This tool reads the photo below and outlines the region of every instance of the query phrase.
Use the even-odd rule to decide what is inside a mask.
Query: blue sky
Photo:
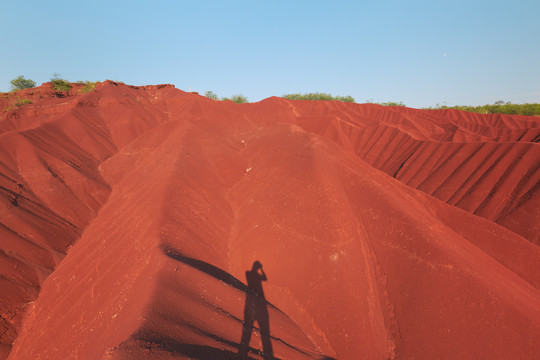
[[[339,95],[351,95],[359,102],[401,101],[412,107],[461,104],[476,105],[502,100],[516,102],[540,102],[540,0],[395,1],[391,0],[368,1],[261,1],[216,1],[114,0],[74,1],[2,0],[0,10],[0,30],[3,36],[0,64],[0,91],[9,91],[11,79],[21,74],[39,83],[49,81],[55,71],[70,81],[112,79],[135,85],[171,83],[180,89],[201,92],[210,90],[222,97],[242,93],[251,101],[258,101],[270,96],[290,93],[319,91]]]

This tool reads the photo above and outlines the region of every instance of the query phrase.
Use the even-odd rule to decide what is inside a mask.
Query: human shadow
[[[251,270],[246,271],[247,286],[240,280],[222,269],[204,261],[190,257],[167,245],[162,244],[161,249],[165,255],[194,269],[208,275],[224,284],[245,294],[246,301],[243,321],[238,317],[224,309],[219,309],[228,317],[242,324],[242,339],[240,343],[178,319],[177,324],[188,328],[203,337],[215,341],[220,346],[216,347],[206,345],[185,343],[155,331],[138,333],[133,340],[137,341],[148,346],[153,343],[157,350],[163,350],[175,355],[187,356],[193,359],[206,360],[227,359],[254,359],[260,357],[267,359],[277,360],[273,353],[272,341],[277,348],[286,349],[297,354],[302,359],[336,360],[321,354],[295,346],[282,338],[271,335],[269,329],[269,313],[289,318],[284,312],[265,299],[261,281],[267,281],[266,275],[262,269],[262,264],[256,260]],[[254,322],[258,323],[263,344],[263,351],[249,346],[249,341],[254,328]],[[240,353],[247,354],[241,357]]]
[[[244,310],[244,318],[242,331],[242,335],[239,352],[240,358],[247,358],[247,354],[251,337],[254,327],[255,320],[259,326],[261,338],[263,345],[263,359],[273,359],[273,352],[270,334],[269,319],[267,304],[262,286],[262,281],[267,281],[267,277],[261,264],[258,260],[253,263],[251,270],[246,271],[246,278],[248,288],[246,292],[246,298]]]

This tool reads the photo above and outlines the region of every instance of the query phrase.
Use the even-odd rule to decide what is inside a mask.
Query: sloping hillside
[[[107,81],[88,94],[52,92],[48,85],[16,93],[33,103],[13,108],[14,94],[0,99],[0,147],[0,275],[3,356],[12,359],[219,359],[236,359],[242,346],[242,333],[251,332],[249,358],[312,359],[465,358],[534,358],[539,356],[540,316],[540,143],[540,119],[532,117],[472,114],[453,110],[420,110],[375,105],[271,98],[249,105],[215,101],[165,85],[134,87]],[[264,300],[246,280],[256,260],[262,263]],[[249,319],[269,322],[269,334],[247,327]]]

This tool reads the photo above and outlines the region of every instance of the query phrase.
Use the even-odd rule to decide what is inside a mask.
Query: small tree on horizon
[[[11,91],[16,91],[35,87],[36,83],[33,80],[29,79],[25,79],[22,75],[10,81],[11,85]]]
[[[213,100],[219,100],[219,97],[212,91],[206,91],[205,93],[205,97],[206,97]]]

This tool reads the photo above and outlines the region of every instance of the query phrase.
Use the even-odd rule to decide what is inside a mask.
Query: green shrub
[[[79,93],[87,93],[91,91],[95,90],[95,87],[98,82],[82,81],[78,81],[77,84],[80,84],[85,85],[79,89]]]
[[[337,96],[336,99],[337,100],[345,102],[349,102],[353,103],[357,102],[355,100],[352,96],[348,95],[346,96]]]
[[[392,101],[382,102],[376,102],[372,99],[368,99],[367,101],[366,99],[366,103],[376,104],[386,106],[407,106],[402,101],[396,102]]]
[[[213,100],[219,100],[219,98],[214,92],[210,91],[206,91],[205,93],[205,97],[206,97]]]
[[[397,102],[389,101],[387,102],[377,103],[384,106],[407,106],[402,102]]]
[[[33,80],[29,79],[25,79],[24,76],[18,76],[18,77],[10,81],[11,85],[11,90],[14,91],[31,88],[35,87],[36,84]]]
[[[309,93],[301,94],[297,93],[293,94],[286,94],[282,95],[282,98],[293,100],[336,100],[344,102],[350,102],[354,103],[355,99],[351,96],[334,96],[330,94],[326,93],[314,92],[316,93]]]
[[[15,99],[15,102],[13,103],[9,106],[4,109],[5,112],[11,111],[14,108],[29,104],[33,103],[32,102],[31,100],[23,98],[21,98],[17,96]]]
[[[234,95],[229,98],[225,97],[220,99],[223,101],[231,101],[238,104],[247,103],[248,101],[247,97],[241,94],[237,94],[239,95]]]
[[[52,86],[53,90],[58,91],[69,91],[72,87],[68,80],[62,79],[60,74],[55,73],[51,79],[50,79],[53,85]]]
[[[32,102],[32,101],[28,99],[22,98],[23,99],[18,99],[16,103],[15,104],[16,107],[19,107],[24,105],[31,104]]]

